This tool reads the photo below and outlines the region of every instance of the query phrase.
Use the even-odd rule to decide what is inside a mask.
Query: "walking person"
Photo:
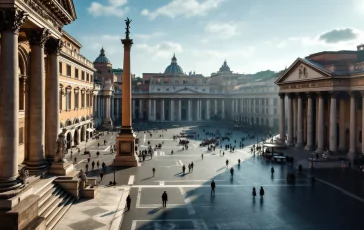
[[[201,154],[202,159],[203,161],[203,154]]]
[[[226,160],[226,167],[228,167],[229,161],[230,160]]]
[[[214,180],[212,180],[211,185],[211,195],[213,195],[214,194],[215,196],[215,188],[216,186]]]
[[[75,157],[74,160],[74,164],[78,163],[77,162],[77,157]]]
[[[99,169],[100,164],[98,160],[96,164],[98,168]]]
[[[155,168],[154,167],[152,168],[153,178],[155,175]]]
[[[93,160],[91,166],[92,164],[92,170],[94,170],[95,162]]]
[[[256,191],[255,187],[253,187],[252,194],[253,198],[257,197],[256,196]]]
[[[191,162],[191,171],[193,171],[194,164],[195,163]]]
[[[274,173],[274,169],[275,168],[271,167],[271,174],[273,177]]]
[[[263,187],[261,186],[260,190],[260,194],[261,200],[263,197],[265,192],[264,191]]]
[[[104,174],[102,170],[100,173],[100,183],[102,181]]]
[[[163,207],[166,207],[166,204],[168,200],[168,196],[165,190],[164,193],[162,195],[162,203]]]
[[[131,202],[131,198],[129,194],[126,200],[127,208],[128,210],[127,211],[131,210],[130,209]]]

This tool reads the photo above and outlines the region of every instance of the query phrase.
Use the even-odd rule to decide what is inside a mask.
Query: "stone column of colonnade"
[[[45,170],[48,166],[44,156],[45,146],[45,91],[44,50],[44,45],[50,35],[49,30],[43,29],[26,29],[26,34],[29,39],[30,47],[31,45],[30,66],[29,101],[29,139],[29,146],[28,157],[26,161],[26,166],[29,171],[35,172]]]
[[[175,107],[174,109],[175,105],[175,102],[172,98],[170,101],[170,121],[174,121],[174,115]]]
[[[106,119],[108,119],[108,121],[111,117],[111,108],[110,104],[111,98],[112,97],[108,96],[106,98]]]
[[[319,106],[318,107],[318,124],[317,122],[318,130],[318,138],[317,136],[318,143],[316,152],[321,153],[325,152],[324,151],[324,130],[325,126],[324,115],[324,96],[323,92],[319,92],[318,95]]]
[[[150,98],[148,101],[148,121],[152,121],[152,102]]]
[[[206,120],[210,120],[210,101],[208,98],[206,101],[206,111],[205,116],[206,114]]]
[[[307,93],[307,139],[306,137],[307,143],[305,149],[308,150],[313,150],[313,118],[314,120],[313,113],[313,94],[311,93]]]
[[[200,108],[201,110],[200,104],[200,100],[196,100],[196,120],[199,121],[200,119]]]
[[[156,121],[156,114],[157,116],[156,111],[157,111],[156,108],[156,101],[154,98],[153,103],[153,113],[152,118],[153,116],[153,121]]]
[[[297,105],[297,138],[296,147],[302,147],[303,145],[303,97],[302,99],[303,95],[302,94],[298,94]]]
[[[279,133],[280,135],[279,140],[281,143],[285,143],[285,94],[283,93],[279,93],[280,101],[280,105],[279,122]]]
[[[333,153],[336,153],[337,151],[337,110],[337,93],[333,92],[332,92],[330,96],[331,96],[330,103],[330,121],[329,126],[330,124],[329,133],[329,151]]]
[[[231,119],[234,120],[235,112],[235,101],[236,100],[232,99],[231,110],[232,111],[231,114]]]
[[[143,100],[141,99],[139,99],[139,120],[143,120]]]
[[[353,154],[356,152],[356,148],[355,144],[356,142],[356,138],[355,113],[356,109],[355,92],[352,92],[350,95],[350,127],[349,148],[349,153],[347,154]]]
[[[98,118],[101,118],[101,99],[99,95],[97,95],[97,105],[98,103],[97,108],[97,114]]]
[[[286,95],[288,96],[288,116],[287,133],[287,143],[288,145],[292,145],[293,143],[293,106],[294,94],[290,94]]]
[[[224,118],[225,120],[225,106],[224,99],[222,99],[221,104],[221,110],[222,116],[221,114],[223,120]]]
[[[59,127],[60,127],[59,112],[59,70],[58,57],[61,49],[64,43],[59,39],[49,39],[46,45],[47,57],[47,76],[45,80],[46,90],[45,95],[47,99],[45,103],[45,112],[48,116],[45,116],[45,128],[46,132],[45,143],[45,148],[46,156],[49,161],[53,161],[55,157],[57,149],[56,141],[60,132]]]
[[[218,111],[217,106],[217,101],[215,98],[214,103],[214,115],[217,115]]]
[[[182,119],[182,101],[180,98],[178,101],[178,121],[181,121]]]
[[[190,99],[188,99],[188,121],[192,121],[192,100]]]
[[[165,110],[164,106],[165,108],[164,104],[164,100],[162,98],[161,103],[161,116],[160,117],[161,121],[165,121]]]
[[[0,118],[0,165],[0,192],[6,191],[18,188],[21,184],[17,178],[18,176],[18,154],[19,131],[18,127],[19,101],[19,83],[18,68],[19,64],[18,55],[18,43],[19,29],[26,18],[25,12],[17,8],[3,8],[4,18],[5,20],[0,24],[1,40],[0,76],[2,82],[0,85],[0,109],[4,114]]]

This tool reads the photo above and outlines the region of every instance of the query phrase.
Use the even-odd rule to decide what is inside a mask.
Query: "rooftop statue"
[[[128,18],[125,20],[126,28],[126,39],[129,39],[129,35],[130,33],[129,28],[130,30],[130,23],[133,21]]]

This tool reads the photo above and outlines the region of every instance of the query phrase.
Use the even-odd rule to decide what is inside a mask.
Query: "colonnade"
[[[58,57],[63,42],[59,39],[51,38],[50,30],[43,28],[36,28],[32,29],[24,29],[31,48],[30,57],[30,77],[24,79],[26,95],[25,112],[26,123],[25,130],[25,160],[26,168],[31,172],[40,172],[46,169],[48,165],[46,158],[54,159],[57,149],[56,142],[59,131],[59,104]],[[2,84],[0,84],[0,110],[4,113],[0,120],[0,160],[1,164],[0,177],[0,191],[4,191],[18,187],[20,184],[18,180],[18,159],[19,137],[19,66],[19,53],[18,48],[19,30],[26,17],[21,10],[12,8],[4,8],[3,11],[8,11],[1,27],[1,41],[0,76]],[[47,54],[46,70],[45,67],[45,50]]]
[[[364,129],[364,92],[350,92],[349,94],[345,92],[310,92],[306,93],[280,93],[280,107],[279,126],[280,142],[286,142],[289,146],[294,144],[298,147],[305,147],[306,150],[315,150],[320,153],[326,150],[335,153],[339,151],[344,151],[350,154],[358,152],[364,153],[364,135],[361,134]],[[287,95],[287,110],[285,99]],[[361,108],[356,108],[361,105]]]

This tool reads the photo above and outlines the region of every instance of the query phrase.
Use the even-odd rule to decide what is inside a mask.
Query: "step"
[[[53,183],[49,183],[46,187],[42,188],[36,195],[40,196],[42,198],[48,191],[54,187],[54,184]]]
[[[68,196],[66,196],[66,197],[62,199],[62,200],[56,207],[52,212],[46,219],[46,225],[48,225],[57,215],[63,208],[68,202],[68,201],[72,199],[72,197]]]
[[[54,202],[56,200],[65,193],[63,190],[57,187],[56,186],[54,192],[52,192],[48,198],[44,203],[43,205],[39,206],[40,207],[39,211],[39,215],[41,215],[42,216],[44,212],[45,212],[47,208],[51,206]]]
[[[58,196],[54,199],[51,200],[53,201],[41,215],[41,216],[46,218],[47,219],[50,214],[51,216],[51,214],[64,199],[69,194],[65,193],[67,192],[61,191],[60,195]]]
[[[52,196],[52,194],[56,194],[57,187],[55,186],[50,187],[52,188],[47,189],[47,191],[40,196],[39,203],[39,207],[41,207],[44,203],[45,202],[47,201],[50,196]]]
[[[60,221],[66,213],[71,207],[75,200],[75,199],[70,197],[70,198],[67,202],[61,209],[58,213],[58,215],[54,218],[46,225],[47,229],[52,230],[50,229],[55,229],[56,226]]]

